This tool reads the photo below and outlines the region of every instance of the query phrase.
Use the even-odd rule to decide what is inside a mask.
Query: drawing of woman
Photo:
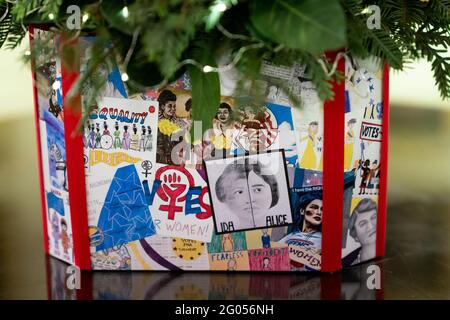
[[[234,242],[232,238],[231,234],[224,234],[222,237],[222,250],[225,252],[233,251],[234,249]]]
[[[99,149],[100,147],[101,149],[101,143],[100,145],[101,139],[100,128],[98,123],[96,123],[96,127],[95,144],[95,148]]]
[[[89,136],[89,148],[95,148],[95,141],[96,137],[95,128],[94,124],[91,125],[91,130]]]
[[[368,159],[367,158],[361,166],[361,175],[360,190],[359,195],[364,194],[366,194],[366,189],[369,181],[371,169],[370,168],[370,160]]]
[[[119,125],[118,122],[115,122],[115,130],[113,134],[114,138],[113,146],[115,150],[116,149],[121,148],[122,144],[120,137]]]
[[[375,190],[375,186],[379,184],[379,177],[377,177],[377,173],[379,170],[378,160],[374,160],[372,164],[372,166],[369,175],[367,189],[369,189],[368,192],[371,196]]]
[[[308,133],[308,135],[301,140],[303,141],[307,141],[307,144],[303,155],[300,163],[300,167],[304,169],[316,169],[317,165],[317,158],[315,153],[314,148],[316,141],[316,137],[318,130],[318,121],[314,121],[309,124]]]
[[[137,129],[136,124],[133,124],[133,134],[131,136],[130,149],[133,150],[138,151],[139,149],[139,135],[137,133]]]
[[[230,259],[229,261],[228,259],[227,266],[227,271],[236,271],[237,267],[237,261],[234,259]]]
[[[157,162],[172,165],[179,159],[172,159],[172,149],[183,139],[183,135],[180,131],[182,127],[182,123],[176,115],[176,103],[177,97],[171,90],[163,90],[158,97],[159,110],[158,121],[158,132],[157,137],[156,158]]]
[[[83,144],[85,148],[89,147],[89,138],[90,130],[90,126],[89,122],[86,122],[86,125],[84,126],[83,143]]]
[[[355,136],[353,128],[356,123],[356,119],[353,118],[348,121],[347,125],[348,129],[345,136],[344,155],[344,169],[348,172],[351,168],[353,153]]]
[[[144,149],[146,151],[151,151],[152,149],[153,138],[152,131],[150,126],[147,126],[147,133],[145,138]]]
[[[145,151],[145,144],[146,134],[146,130],[145,126],[142,126],[141,131],[142,129],[142,133],[139,140],[139,151]]]
[[[59,219],[55,210],[51,209],[50,212],[52,214],[51,216],[51,220],[52,234],[51,234],[53,239],[54,249],[57,255],[59,255],[59,246],[60,234]]]
[[[60,236],[61,242],[63,248],[63,252],[64,254],[68,254],[68,251],[70,247],[70,238],[67,232],[67,224],[65,220],[63,219],[62,218],[60,223],[61,227],[61,232]]]
[[[108,130],[108,126],[105,120],[103,127],[104,125],[103,135],[110,135],[110,131]]]
[[[263,127],[261,122],[256,116],[254,112],[250,107],[246,107],[244,113],[244,118],[242,121],[243,132],[244,132],[246,142],[245,145],[249,151],[253,152],[261,150],[265,146],[261,142],[261,136]]]
[[[126,130],[128,130],[128,126],[124,126],[124,130],[122,142],[122,149],[127,150],[130,148],[130,133]]]

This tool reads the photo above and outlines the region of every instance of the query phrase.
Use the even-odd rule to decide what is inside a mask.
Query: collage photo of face
[[[215,213],[215,221],[217,233],[221,233],[287,225],[292,223],[288,184],[283,151],[261,154],[206,161],[205,164],[213,209]]]

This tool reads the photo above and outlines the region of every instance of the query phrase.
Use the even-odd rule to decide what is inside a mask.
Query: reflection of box
[[[384,267],[382,261],[370,265],[379,267],[380,273],[380,287],[375,290],[368,288],[367,282],[372,273],[368,273],[366,264],[356,266],[342,272],[324,275],[319,277],[304,273],[232,273],[178,273],[156,272],[140,273],[108,272],[80,272],[76,279],[79,283],[79,289],[75,289],[76,282],[71,278],[75,275],[68,271],[67,264],[47,256],[47,283],[48,299],[57,300],[73,300],[100,299],[115,300],[119,299],[150,300],[244,300],[250,299],[257,300],[319,300],[341,299],[350,300],[356,299],[373,300],[381,300],[384,296]],[[73,289],[68,288],[67,283],[73,284]]]
[[[145,92],[138,98],[130,99],[117,67],[104,64],[99,71],[109,80],[96,107],[86,115],[83,132],[77,128],[82,118],[80,94],[68,95],[76,79],[84,69],[92,39],[82,37],[73,45],[79,59],[70,65],[56,56],[52,61],[36,61],[35,88],[36,118],[46,252],[83,269],[134,270],[174,270],[335,271],[345,266],[383,256],[385,231],[388,115],[388,68],[380,69],[373,62],[355,59],[339,60],[338,69],[349,77],[345,82],[332,83],[335,96],[333,101],[320,102],[310,81],[306,81],[301,66],[282,67],[264,63],[260,81],[267,86],[266,104],[258,109],[239,106],[232,96],[223,96],[211,129],[204,132],[202,143],[191,143],[187,137],[192,125],[190,83],[187,74],[162,90]],[[281,79],[303,101],[302,108],[294,108],[278,83]],[[31,38],[53,38],[56,46],[61,41],[51,33],[33,29]]]

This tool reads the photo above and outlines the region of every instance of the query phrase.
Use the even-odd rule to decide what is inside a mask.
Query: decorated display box
[[[36,119],[45,249],[49,254],[83,269],[102,270],[318,271],[330,272],[384,255],[385,230],[388,120],[388,67],[380,68],[372,60],[360,60],[347,56],[336,61],[338,70],[345,74],[346,80],[333,84],[334,100],[322,102],[301,66],[286,67],[264,62],[259,80],[267,87],[266,103],[258,108],[237,108],[232,95],[235,82],[232,73],[221,73],[221,102],[211,128],[205,131],[201,140],[192,142],[188,137],[192,125],[190,83],[187,74],[162,89],[130,97],[116,66],[102,65],[98,75],[109,79],[97,104],[88,114],[83,114],[81,93],[69,92],[90,56],[91,38],[81,38],[74,44],[81,54],[70,67],[56,55],[51,61],[34,60]],[[32,44],[35,37],[48,38],[57,49],[60,39],[52,33],[34,28],[30,31]],[[280,86],[280,82],[302,101],[301,107],[294,107]]]

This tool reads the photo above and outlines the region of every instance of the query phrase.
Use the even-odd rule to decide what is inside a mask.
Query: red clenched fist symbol
[[[170,202],[166,205],[161,205],[159,210],[168,211],[168,219],[174,220],[176,212],[182,212],[183,208],[182,206],[177,205],[177,202],[181,202],[185,200],[185,196],[180,197],[184,192],[188,185],[181,183],[181,176],[175,172],[169,173],[164,174],[162,178],[162,183],[160,187],[157,192],[161,199],[165,200]]]

